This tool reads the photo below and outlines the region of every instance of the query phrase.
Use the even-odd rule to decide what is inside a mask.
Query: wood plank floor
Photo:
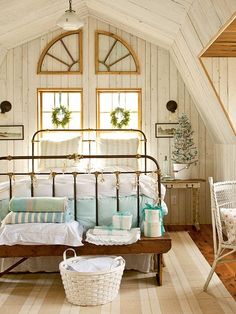
[[[212,229],[211,225],[201,225],[200,231],[196,231],[192,226],[166,226],[166,231],[184,231],[182,230],[188,231],[191,237],[198,247],[210,265],[212,265],[213,259],[213,244]],[[236,262],[232,262],[230,263],[225,263],[217,265],[216,272],[227,289],[236,301]],[[234,254],[235,260],[236,258],[236,254]],[[232,259],[232,254],[231,257]]]

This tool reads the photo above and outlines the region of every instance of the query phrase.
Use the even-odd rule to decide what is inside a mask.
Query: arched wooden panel
[[[61,34],[52,40],[45,48],[41,54],[38,62],[37,71],[38,74],[82,74],[82,30],[77,30]]]
[[[140,74],[140,68],[137,56],[130,45],[120,37],[112,33],[104,31],[96,31],[95,36],[95,70],[96,74]]]

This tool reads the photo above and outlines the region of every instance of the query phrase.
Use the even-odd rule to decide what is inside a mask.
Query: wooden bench
[[[90,243],[84,242],[84,246],[73,247],[78,255],[114,255],[137,254],[148,254],[152,253],[157,255],[157,271],[156,275],[157,285],[162,286],[162,254],[167,253],[171,248],[171,240],[167,232],[164,236],[156,238],[141,237],[141,239],[135,243],[128,245],[115,245],[111,246],[95,245]],[[22,257],[18,262],[14,264],[4,271],[0,273],[0,277],[10,272],[10,271],[30,257],[51,256],[62,256],[64,251],[70,247],[62,245],[18,245],[8,246],[4,245],[0,247],[0,258],[13,257]]]

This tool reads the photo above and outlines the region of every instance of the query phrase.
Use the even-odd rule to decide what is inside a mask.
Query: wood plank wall
[[[170,51],[172,57],[177,67],[185,81],[188,88],[197,105],[198,110],[210,133],[214,138],[215,145],[214,146],[214,180],[218,181],[235,179],[236,175],[236,170],[234,157],[236,154],[236,137],[225,115],[206,75],[199,61],[198,57],[203,50],[218,33],[223,26],[235,15],[236,9],[236,0],[215,1],[209,0],[195,0],[192,5]],[[217,75],[222,77],[227,75],[225,66],[222,64]],[[223,88],[222,93],[226,91],[224,86],[220,86]],[[207,163],[212,159],[206,158]],[[229,96],[227,91],[227,98]]]
[[[1,141],[1,155],[18,154],[29,154],[31,150],[30,139],[37,128],[37,88],[64,87],[78,87],[83,88],[83,127],[96,127],[96,88],[142,88],[142,127],[147,136],[148,142],[148,153],[157,158],[161,166],[165,155],[170,161],[172,139],[155,139],[155,122],[176,122],[177,115],[183,112],[187,113],[192,123],[195,141],[199,149],[199,163],[192,171],[192,176],[206,178],[213,173],[213,143],[196,108],[187,88],[168,51],[121,30],[104,23],[90,16],[86,21],[83,31],[83,75],[36,75],[37,62],[41,52],[47,43],[61,32],[58,30],[13,49],[9,51],[0,69],[0,93],[1,99],[6,99],[12,102],[13,108],[9,113],[0,116],[0,124],[25,124],[25,141]],[[141,75],[95,75],[94,60],[94,33],[97,29],[109,31],[118,35],[128,42],[137,53],[141,68]],[[173,224],[192,224],[192,197],[190,191],[178,190],[172,190],[167,193],[166,199],[170,212],[166,219],[166,223]],[[200,223],[209,223],[210,219],[208,187],[206,183],[201,186],[200,213]],[[176,100],[179,108],[175,114],[166,111],[166,102],[171,99]],[[13,170],[21,168],[26,169],[28,166],[18,165],[14,168],[12,164],[9,169]]]
[[[222,105],[229,117],[230,122],[231,122],[234,129],[236,129],[236,112],[235,108],[236,96],[235,84],[236,66],[236,59],[233,57],[203,57],[201,59],[203,63],[205,69],[214,88],[216,93],[219,97]]]

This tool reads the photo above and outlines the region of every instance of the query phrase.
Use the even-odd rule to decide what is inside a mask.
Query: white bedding
[[[34,245],[50,244],[74,246],[79,246],[83,245],[82,240],[83,227],[78,221],[73,221],[68,223],[34,223],[12,224],[6,225],[0,228],[0,245],[13,245],[18,244],[29,245],[33,244]]]
[[[77,177],[76,191],[77,205],[77,220],[80,220],[86,228],[90,228],[94,226],[95,220],[95,204],[93,199],[95,195],[95,178],[94,174],[82,174]],[[99,216],[99,223],[105,225],[111,223],[111,217],[116,208],[116,176],[113,174],[105,174],[98,177]],[[136,206],[137,187],[135,174],[126,173],[119,175],[119,184],[120,210],[131,210],[134,215],[133,225],[135,228]],[[156,203],[158,199],[157,186],[156,180],[148,175],[140,174],[140,208],[141,210],[146,202],[151,203]],[[74,191],[74,184],[72,175],[58,175],[55,179],[55,196],[62,197],[74,198],[73,189]],[[48,175],[38,176],[34,182],[34,196],[52,196],[52,180]],[[13,183],[12,195],[18,197],[31,196],[31,182],[29,178],[23,178],[14,182]],[[9,182],[0,183],[0,221],[4,218],[8,212],[9,188]],[[161,186],[162,199],[164,199],[165,193],[165,186]],[[165,216],[167,213],[167,207],[162,200],[163,209]],[[74,205],[70,201],[72,213]],[[128,196],[134,199],[130,201],[126,197]],[[118,170],[113,167],[108,170]]]
[[[81,197],[85,198],[87,197],[95,197],[95,174],[81,174],[77,176],[77,198]],[[116,178],[115,174],[104,174],[98,176],[98,191],[99,197],[116,197]],[[55,179],[55,190],[56,196],[65,196],[73,199],[73,175],[57,175]],[[136,191],[137,187],[136,182],[136,174],[119,174],[119,196],[125,196],[136,195]],[[149,176],[141,173],[140,178],[140,193],[156,201],[158,197],[156,180]],[[52,196],[52,180],[48,175],[43,176],[37,176],[34,182],[34,196]],[[23,178],[25,179],[20,179],[13,182],[13,196],[31,196],[31,183],[29,178]],[[2,182],[0,185],[0,199],[5,199],[9,197],[9,182]],[[165,192],[165,188],[162,184],[161,191],[162,199],[164,199]]]
[[[0,244],[10,245],[17,244],[62,244],[74,246],[81,245],[81,233],[75,225],[76,221],[70,224],[53,224],[55,226],[50,226],[51,224],[44,224],[38,227],[38,232],[45,235],[40,241],[33,223],[32,229],[27,223],[27,229],[21,237],[18,232],[24,224],[16,226],[7,225],[4,229],[0,228]],[[58,270],[58,259],[54,258],[47,258],[47,263],[44,258],[38,258],[30,259],[30,261],[19,266],[16,270],[25,271],[37,271],[41,270],[49,271]],[[94,174],[82,174],[77,176],[77,198],[90,198],[95,196],[95,178]],[[116,197],[116,176],[113,174],[98,176],[98,189],[99,197]],[[73,177],[70,175],[56,175],[55,192],[56,196],[66,196],[70,198],[74,198],[73,191]],[[137,187],[135,174],[119,174],[119,196],[125,196],[136,195],[136,191]],[[140,176],[140,195],[142,194],[153,199],[153,202],[157,201],[158,197],[156,180],[151,176],[142,174]],[[52,196],[52,179],[47,175],[44,176],[38,176],[34,182],[34,196]],[[150,268],[151,254],[142,255],[128,258],[127,269],[135,269],[148,272]],[[13,181],[13,196],[31,196],[31,182],[29,178],[24,178]],[[9,181],[0,183],[0,200],[7,200],[9,197]],[[2,269],[6,267],[13,259],[2,259]],[[161,198],[164,199],[165,193],[165,188],[162,184],[161,189]],[[117,170],[125,171],[124,169],[113,168],[105,169],[103,171],[112,171]],[[54,241],[51,232],[55,235]],[[44,231],[48,226],[50,230]],[[32,234],[36,238],[31,238]],[[126,171],[132,170],[126,168]],[[167,208],[164,213],[167,214]],[[135,262],[134,266],[131,265]]]
[[[96,236],[93,232],[93,229],[89,229],[86,233],[86,241],[90,243],[92,243],[96,245],[125,245],[134,243],[140,240],[140,228],[132,228],[131,230],[127,231],[127,235],[100,235],[96,234]]]

